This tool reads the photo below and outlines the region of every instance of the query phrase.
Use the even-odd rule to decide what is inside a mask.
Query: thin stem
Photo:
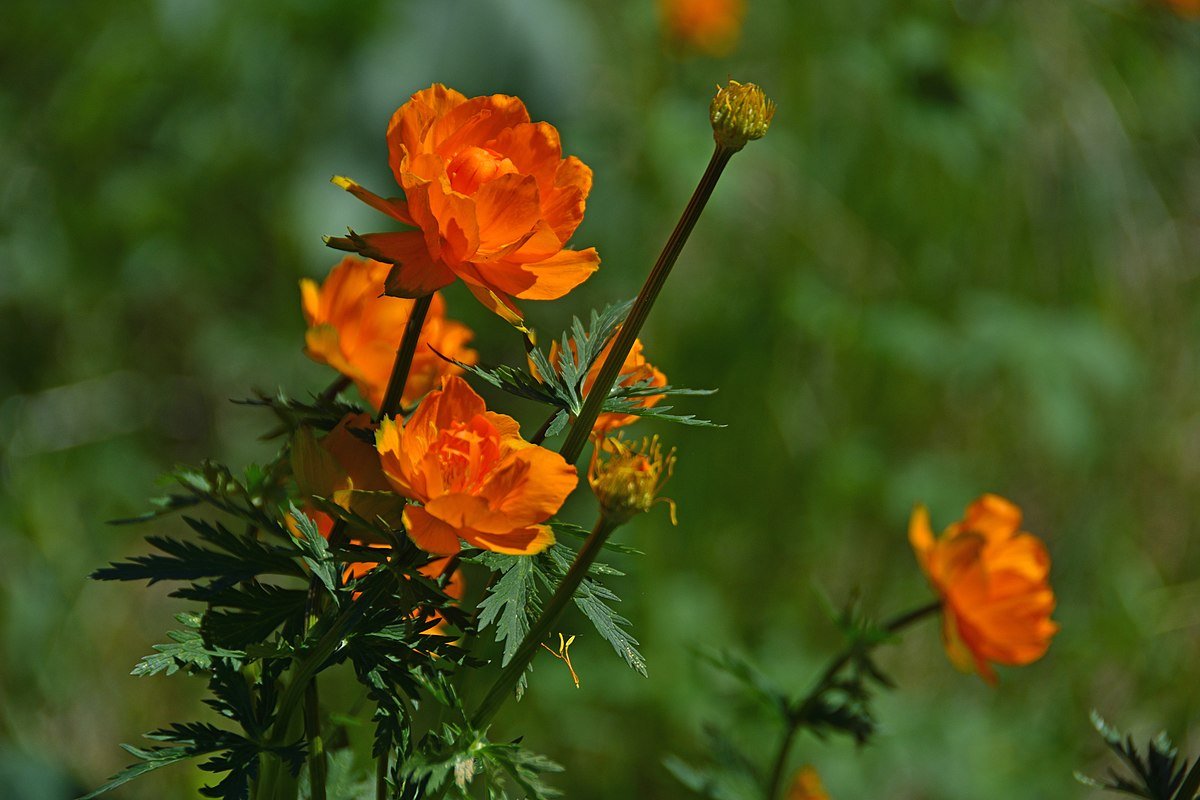
[[[379,756],[376,763],[375,786],[375,792],[376,800],[386,800],[387,796],[387,780],[389,765],[390,753],[386,751]]]
[[[403,392],[420,337],[421,330],[434,295],[430,294],[415,299],[401,342],[397,350],[396,357],[380,410],[379,419],[394,416],[400,409]]]
[[[336,379],[325,389],[317,396],[318,403],[328,402],[334,400],[339,394],[350,386],[353,380],[343,375]]]
[[[471,721],[474,728],[481,729],[488,724],[514,689],[536,651],[569,603],[599,552],[611,534],[619,525],[602,516],[580,550],[574,562],[537,620],[531,627],[511,659],[502,671],[475,713]]]
[[[797,734],[810,715],[815,705],[841,670],[854,656],[863,652],[864,644],[856,640],[848,645],[831,660],[813,688],[800,703],[792,706],[788,713],[788,723],[778,749],[767,784],[765,800],[774,800],[779,791],[791,747]],[[894,634],[914,623],[939,611],[942,605],[940,599],[889,619],[881,628],[887,633]],[[866,645],[867,649],[874,647],[876,643]]]
[[[311,800],[326,800],[326,789],[328,766],[321,729],[318,686],[316,676],[307,685],[305,690],[304,713],[305,734],[308,745],[308,760]]]
[[[619,372],[672,268],[731,157],[736,151],[717,146],[708,165],[684,211],[614,340],[612,347],[560,451],[568,463],[574,463],[580,456],[603,403],[619,376]]]

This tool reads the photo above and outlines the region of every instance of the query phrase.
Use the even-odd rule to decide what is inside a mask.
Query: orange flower
[[[309,278],[301,281],[302,308],[309,328],[306,334],[306,354],[315,361],[329,365],[353,381],[365,399],[378,408],[382,402],[400,341],[414,301],[384,296],[384,283],[390,265],[348,256],[336,265],[321,286]],[[404,390],[402,402],[409,405],[434,388],[442,375],[459,373],[461,369],[439,357],[434,350],[465,363],[475,363],[476,351],[465,347],[474,334],[465,325],[445,318],[445,303],[440,294],[435,294],[427,316]]]
[[[1200,0],[1164,0],[1179,16],[1186,17],[1200,17]]]
[[[522,100],[504,94],[469,98],[438,83],[417,93],[394,113],[388,127],[389,163],[407,201],[382,198],[341,177],[334,181],[379,211],[420,230],[355,236],[329,242],[396,264],[386,282],[389,295],[419,297],[451,283],[458,276],[487,307],[516,323],[522,318],[512,298],[542,300],[559,298],[590,276],[600,261],[594,248],[578,251],[563,248],[581,221],[592,182],[592,170],[574,156],[563,158],[557,130],[547,122],[532,123]]]
[[[788,789],[787,800],[829,800],[829,796],[826,792],[815,768],[810,765],[805,765],[796,772]]]
[[[714,56],[724,55],[731,51],[739,36],[745,9],[745,0],[661,0],[660,7],[666,29],[674,39],[695,50]]]
[[[487,411],[483,400],[460,377],[444,377],[442,389],[428,395],[408,421],[384,419],[380,426],[376,442],[385,476],[397,493],[422,504],[405,507],[404,521],[408,534],[419,547],[434,554],[449,555],[458,551],[460,538],[479,548],[510,554],[538,553],[555,541],[549,526],[539,525],[556,512],[577,483],[576,470],[556,453],[522,440],[518,424],[509,416]]]
[[[318,497],[331,501],[368,519],[382,518],[390,524],[399,525],[403,499],[394,494],[382,471],[378,454],[363,437],[371,435],[372,423],[367,414],[347,414],[333,429],[318,441],[312,428],[302,427],[297,430],[291,445],[291,467],[303,502],[307,498]],[[323,515],[310,514],[317,522],[320,532],[325,535]]]
[[[976,671],[990,684],[997,678],[989,662],[1010,665],[1024,665],[1043,656],[1059,626],[1049,618],[1055,606],[1055,597],[1047,581],[1051,562],[1042,542],[1031,534],[1020,531],[1021,511],[1016,505],[996,495],[986,494],[967,507],[964,519],[949,526],[940,539],[934,539],[926,509],[920,505],[913,511],[908,535],[922,569],[941,598],[943,609],[943,639],[950,660],[962,671]]]
[[[650,386],[657,387],[667,386],[667,379],[664,373],[649,363],[645,358],[641,341],[636,339],[621,368],[617,385],[628,387],[648,380]],[[594,435],[602,436],[618,428],[632,424],[638,420],[638,416],[633,414],[602,413],[597,418],[592,430]],[[585,379],[582,391],[584,396],[589,393],[613,345],[611,340],[597,358]],[[660,394],[636,398],[635,406],[642,408],[649,408],[660,402],[666,396]],[[558,366],[561,350],[557,342],[552,342],[549,357],[550,364]],[[576,347],[573,341],[569,344],[574,352]]]

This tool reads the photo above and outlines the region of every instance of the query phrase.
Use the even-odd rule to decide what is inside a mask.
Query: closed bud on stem
[[[672,473],[676,461],[674,448],[664,455],[658,436],[648,437],[636,443],[628,443],[618,436],[597,441],[588,472],[588,481],[601,506],[601,513],[606,520],[617,525],[622,524],[638,514],[646,512],[657,502],[667,503],[670,508],[672,524],[676,524],[674,501],[657,496]]]
[[[714,138],[718,146],[733,151],[741,150],[748,141],[761,138],[766,134],[777,107],[757,85],[729,80],[725,87],[719,87],[710,105],[710,118],[714,132]]]

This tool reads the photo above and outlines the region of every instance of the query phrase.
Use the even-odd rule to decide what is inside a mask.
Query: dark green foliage
[[[227,800],[245,800],[249,795],[249,785],[257,770],[259,746],[236,734],[206,723],[178,723],[145,735],[147,739],[169,743],[165,746],[144,749],[126,745],[121,746],[140,761],[114,776],[109,782],[79,800],[90,800],[150,771],[190,758],[205,755],[213,757],[199,766],[204,771],[227,774],[220,782],[200,790],[203,796]],[[275,750],[293,769],[298,770],[303,757],[303,751],[292,747]]]
[[[714,800],[757,800],[763,796],[763,775],[752,759],[714,725],[708,723],[704,728],[705,750],[709,759],[708,766],[699,766],[686,762],[675,756],[665,757],[663,764],[677,780],[697,795]]]
[[[1092,723],[1110,748],[1128,768],[1130,774],[1122,775],[1110,767],[1107,777],[1098,780],[1076,773],[1076,779],[1089,786],[1119,792],[1150,800],[1194,800],[1200,792],[1200,761],[1194,762],[1189,773],[1189,760],[1181,759],[1177,748],[1165,732],[1161,732],[1148,743],[1143,754],[1139,752],[1132,735],[1124,734],[1107,723],[1094,709],[1091,715]]]
[[[511,394],[560,409],[548,425],[544,436],[549,437],[561,432],[571,418],[581,411],[585,397],[583,388],[588,374],[628,313],[632,300],[608,306],[601,312],[592,311],[587,328],[577,316],[573,318],[570,330],[561,335],[557,360],[552,363],[549,356],[536,347],[529,348],[528,358],[533,369],[521,369],[504,365],[496,367],[470,365],[442,356],[470,373]],[[670,386],[654,387],[646,380],[628,386],[614,385],[601,411],[632,414],[694,426],[724,427],[690,415],[671,414],[671,406],[639,407],[638,403],[647,396],[705,396],[713,394],[716,390],[696,390]]]
[[[207,578],[219,579],[224,585],[250,579],[262,574],[301,577],[303,572],[294,559],[295,549],[262,542],[252,536],[235,534],[221,524],[185,517],[185,521],[211,548],[193,542],[156,536],[146,536],[146,541],[167,555],[152,554],[134,557],[125,562],[112,564],[93,573],[91,577],[98,580],[145,580],[151,584],[164,580],[185,581]]]
[[[395,771],[396,782],[400,789],[400,797],[414,799],[429,796],[445,796],[453,798],[470,798],[476,781],[482,781],[487,788],[488,797],[496,800],[523,797],[533,800],[550,800],[561,795],[541,779],[544,774],[558,772],[563,768],[551,760],[520,747],[519,740],[507,743],[491,743],[484,734],[455,724],[447,724],[439,731],[431,732],[422,743],[421,747]],[[511,796],[507,791],[509,784],[520,790],[521,794]]]
[[[203,620],[201,615],[186,613],[176,614],[176,619],[188,629],[168,632],[167,636],[173,642],[152,646],[156,652],[141,659],[130,674],[137,676],[150,676],[163,672],[169,676],[181,669],[206,672],[212,669],[214,658],[243,658],[245,653],[207,645],[200,630]]]
[[[639,643],[626,629],[630,624],[629,620],[617,613],[610,605],[620,602],[620,598],[597,579],[589,576],[584,578],[575,593],[574,600],[576,605],[621,658],[633,669],[643,676],[647,674],[646,662],[637,647]],[[551,565],[550,572],[555,583],[559,582],[570,567],[573,559],[569,557],[572,551],[564,545],[555,545],[544,552],[540,557]],[[618,576],[623,574],[597,561],[590,566],[589,573],[593,575],[606,573]]]
[[[313,398],[312,403],[292,399],[281,389],[274,395],[269,395],[259,391],[254,398],[233,401],[240,405],[265,407],[270,409],[280,421],[282,426],[264,435],[262,439],[271,439],[283,434],[292,432],[303,425],[325,431],[329,431],[348,414],[362,413],[362,407],[341,400],[337,398],[320,395]]]
[[[480,604],[479,629],[496,625],[496,642],[503,642],[502,664],[507,664],[541,610],[544,597],[550,597],[573,563],[575,551],[560,541],[536,556],[509,556],[491,553],[480,553],[473,558],[499,575]],[[630,622],[612,609],[611,605],[620,601],[619,597],[598,580],[599,575],[622,576],[620,571],[597,561],[589,566],[589,576],[582,581],[573,598],[576,606],[629,666],[642,675],[646,675],[646,663],[638,648],[638,642],[626,629]],[[558,532],[578,534],[582,529],[556,522],[551,526]],[[527,679],[523,675],[517,689],[518,697],[523,693]],[[610,545],[612,550],[637,553],[632,548]]]

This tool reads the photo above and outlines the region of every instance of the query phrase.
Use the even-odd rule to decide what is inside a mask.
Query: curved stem
[[[415,299],[399,347],[380,410],[379,419],[395,416],[400,409],[403,392],[420,337],[421,330],[434,295],[430,294]]]
[[[572,599],[574,594],[606,541],[619,524],[611,522],[602,516],[580,550],[571,567],[537,620],[531,627],[512,658],[504,668],[471,719],[472,726],[476,729],[481,729],[489,723],[511,693],[540,645]]]
[[[610,351],[560,451],[567,462],[573,464],[580,456],[604,401],[608,396],[619,375],[622,366],[672,268],[731,157],[736,151],[717,146],[707,167],[683,213],[616,336]]]
[[[847,663],[864,649],[863,642],[853,641],[831,660],[813,688],[800,702],[789,709],[787,726],[778,749],[767,784],[765,800],[774,800],[779,791],[791,747],[797,734],[806,722],[816,703],[829,687],[836,676]],[[889,634],[894,634],[914,623],[934,614],[941,609],[941,600],[936,600],[895,617],[883,624],[882,629]],[[866,644],[865,649],[869,649],[876,644]]]

